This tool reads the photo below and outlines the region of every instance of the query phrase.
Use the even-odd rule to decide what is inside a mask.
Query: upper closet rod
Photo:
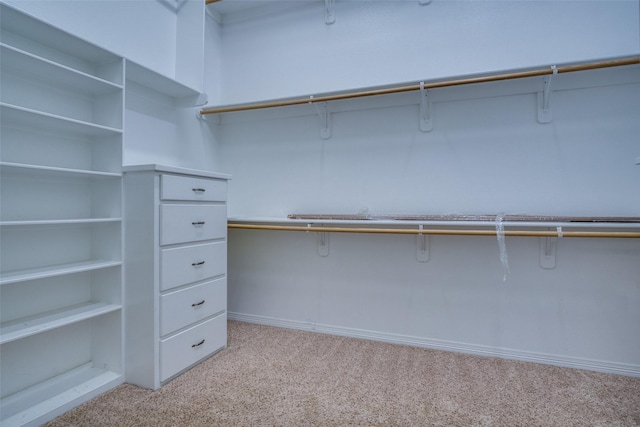
[[[207,5],[213,3],[221,1],[222,0],[205,0],[205,4]]]
[[[554,67],[518,72],[499,74],[445,81],[427,82],[403,86],[347,93],[268,102],[262,103],[238,105],[225,107],[201,109],[200,115],[245,111],[269,108],[306,104],[310,102],[322,102],[398,93],[421,90],[421,88],[428,89],[505,80],[548,75],[554,73]],[[640,57],[629,58],[555,67],[556,73],[563,73],[631,65],[640,64]],[[206,0],[210,2],[219,0]]]

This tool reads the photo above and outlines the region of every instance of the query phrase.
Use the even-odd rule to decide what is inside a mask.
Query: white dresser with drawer
[[[125,257],[125,373],[127,382],[147,388],[156,389],[207,357],[226,347],[227,341],[226,315],[227,297],[227,208],[226,203],[228,175],[218,173],[158,165],[124,166]]]

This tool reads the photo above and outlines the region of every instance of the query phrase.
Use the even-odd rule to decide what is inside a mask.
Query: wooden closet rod
[[[221,1],[222,0],[205,0],[205,4],[207,5],[213,3]]]
[[[213,108],[202,109],[199,114],[203,115],[243,111],[306,104],[312,102],[323,102],[398,93],[420,90],[422,88],[429,89],[506,80],[548,75],[554,73],[554,68],[550,67],[541,69],[467,78],[454,80],[427,82],[395,87],[330,95],[318,96],[287,100]],[[557,73],[563,73],[632,65],[640,64],[640,56],[631,58],[619,59],[573,65],[562,66],[555,68]]]
[[[393,234],[434,235],[453,235],[476,236],[493,236],[497,235],[497,230],[459,229],[414,229],[400,228],[396,229],[390,228],[364,228],[352,227],[294,226],[263,225],[255,224],[239,224],[229,223],[227,228],[234,229],[269,230],[286,231],[321,232],[358,233]],[[501,233],[505,236],[524,237],[575,237],[598,238],[640,238],[640,232],[620,231],[563,231],[541,230],[505,230]]]

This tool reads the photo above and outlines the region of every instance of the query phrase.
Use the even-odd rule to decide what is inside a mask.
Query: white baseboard
[[[336,326],[247,314],[228,312],[228,319],[270,326],[323,333],[341,336],[351,337],[404,345],[484,356],[493,357],[587,370],[636,377],[640,377],[640,365],[623,364],[614,362],[586,359],[557,355],[531,352],[448,341],[359,329]]]

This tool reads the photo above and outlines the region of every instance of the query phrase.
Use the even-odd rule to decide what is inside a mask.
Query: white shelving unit
[[[0,44],[1,67],[0,108],[1,127],[0,188],[0,360],[1,426],[38,425],[119,384],[124,381],[123,334],[122,152],[124,103],[124,59],[40,21],[0,2],[1,31]]]
[[[123,196],[122,170],[124,137],[125,91],[145,90],[168,99],[175,108],[202,105],[206,98],[201,92],[59,29],[4,3],[0,3],[0,77],[0,179],[0,426],[38,425],[124,382]],[[194,5],[189,11],[189,24],[183,30],[195,34],[204,29],[193,25],[199,15],[203,20],[204,5]]]

